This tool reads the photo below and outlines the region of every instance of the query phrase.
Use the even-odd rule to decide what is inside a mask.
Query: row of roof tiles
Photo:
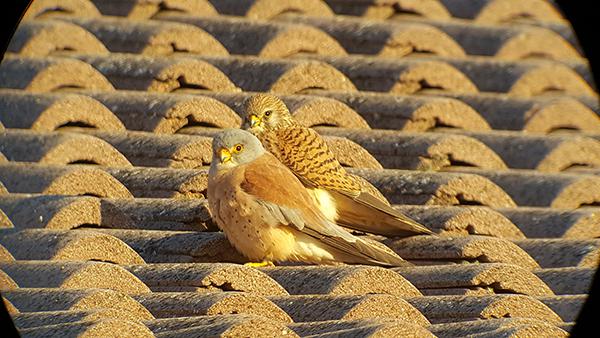
[[[519,98],[529,98],[551,93],[572,96],[594,97],[595,93],[590,85],[576,70],[587,76],[588,69],[572,69],[565,65],[551,61],[489,61],[481,59],[407,58],[392,60],[362,56],[334,57],[310,56],[305,58],[277,59],[267,59],[252,57],[210,57],[193,55],[164,58],[115,53],[108,56],[76,54],[71,54],[67,57],[27,58],[19,57],[6,57],[0,68],[3,88],[23,89],[33,92],[46,92],[72,88],[110,91],[115,89],[157,92],[190,91],[205,90],[235,93],[241,91],[268,91],[289,94],[319,90],[356,92],[356,90],[405,94],[421,93],[430,95],[442,93],[473,94],[480,91],[502,93]]]
[[[468,132],[464,131],[419,133],[395,131],[318,127],[327,143],[342,164],[351,167],[377,169],[381,168],[439,171],[454,167],[468,167],[472,170],[490,170],[525,169],[548,173],[565,172],[575,175],[584,173],[574,170],[580,167],[595,169],[600,168],[600,134],[589,137],[582,137],[575,134],[566,134],[558,136],[533,136],[514,133],[484,132]],[[8,129],[0,136],[0,151],[9,161],[22,162],[36,162],[42,164],[68,164],[85,162],[116,167],[142,166],[147,167],[198,168],[211,163],[210,137],[215,131],[200,127],[186,128],[187,134],[163,135],[146,132],[105,131],[89,130],[78,127],[69,127],[67,131],[43,132]]]
[[[8,48],[8,52],[26,56],[45,56],[53,54],[71,52],[100,54],[127,53],[151,55],[196,54],[209,56],[252,55],[268,58],[286,57],[306,53],[334,56],[344,56],[348,54],[376,55],[380,57],[402,57],[416,54],[420,56],[431,55],[460,58],[470,55],[488,56],[500,59],[515,60],[533,57],[560,60],[576,64],[585,62],[574,45],[552,30],[528,25],[516,26],[478,25],[421,19],[379,22],[356,19],[350,17],[322,18],[288,15],[269,21],[261,21],[231,17],[200,17],[192,15],[168,14],[153,20],[130,21],[124,18],[99,18],[57,17],[51,20],[27,21],[20,25]]]
[[[439,296],[443,282],[431,283],[438,295],[424,296],[400,274],[380,268],[360,268],[346,269],[319,267],[285,267],[239,272],[240,266],[225,264],[195,265],[177,264],[152,264],[119,266],[103,263],[31,262],[1,263],[5,281],[4,297],[8,301],[18,323],[25,318],[35,320],[37,311],[68,311],[104,308],[126,311],[125,317],[142,321],[154,319],[236,313],[258,315],[279,323],[326,322],[332,320],[358,320],[371,318],[373,310],[387,308],[379,320],[392,319],[404,321],[431,329],[436,329],[431,324],[479,319],[501,318],[509,314],[514,319],[532,319],[544,321],[548,325],[564,325],[562,321],[570,321],[568,306],[578,308],[586,298],[581,296],[554,296],[540,285],[530,285],[534,295],[455,295]],[[518,282],[502,280],[502,274],[510,273],[511,265],[491,265],[487,267],[482,266],[479,274],[466,271],[463,287],[475,294],[478,288],[485,290],[490,282],[506,290],[519,289]],[[430,283],[424,271],[413,271],[406,276],[412,283]],[[40,284],[26,275],[40,271],[49,276],[42,283],[51,288],[35,288]],[[62,322],[60,313],[47,312],[46,319]],[[170,279],[165,277],[193,275],[194,279]],[[318,287],[305,296],[306,284]],[[15,279],[28,288],[12,289],[18,285]],[[531,274],[532,280],[522,281],[530,283],[538,279]],[[323,283],[310,283],[317,279]],[[379,295],[367,295],[375,291]],[[155,292],[150,294],[149,285]]]
[[[110,228],[199,231],[214,230],[215,226],[210,220],[205,200],[200,199],[138,198],[100,198],[89,196],[48,195],[11,193],[0,196],[0,208],[2,212],[2,227],[62,229],[73,229],[87,224]],[[536,207],[502,208],[491,208],[483,206],[405,205],[396,207],[404,213],[442,234],[457,236],[469,234],[490,235],[495,237],[511,239],[540,238],[589,239],[598,237],[598,212],[592,208],[574,210]]]
[[[544,317],[537,317],[538,313],[523,313],[514,317],[545,319],[555,317],[550,322],[572,321],[578,311],[559,311],[558,300],[571,300],[571,307],[580,308],[586,297],[576,292],[588,289],[594,270],[587,268],[538,269],[530,272],[509,264],[490,263],[453,266],[427,266],[390,270],[372,267],[360,267],[350,268],[295,266],[271,268],[251,271],[236,264],[220,263],[147,263],[135,265],[119,265],[95,262],[44,261],[12,261],[4,260],[0,265],[3,292],[8,292],[7,298],[16,308],[26,312],[33,312],[30,306],[51,311],[60,309],[47,307],[43,302],[30,302],[29,306],[11,301],[10,292],[21,292],[28,299],[27,289],[46,288],[48,292],[56,294],[84,289],[101,288],[157,300],[156,304],[150,308],[143,304],[152,313],[152,307],[167,305],[158,298],[168,299],[170,292],[186,293],[184,298],[194,299],[212,298],[219,302],[233,293],[243,298],[275,297],[279,306],[284,307],[286,311],[271,309],[258,305],[254,310],[261,313],[272,312],[270,318],[277,317],[287,322],[317,321],[355,318],[325,317],[286,308],[294,298],[301,303],[312,298],[322,303],[330,302],[333,307],[353,308],[359,298],[373,294],[381,295],[383,299],[397,299],[396,304],[406,300],[418,307],[417,315],[424,315],[432,322],[448,322],[442,316],[430,315],[430,308],[418,306],[436,300],[449,299],[460,297],[478,307],[487,307],[490,301],[500,301],[504,298],[522,299],[526,302],[536,299],[562,315],[562,319],[551,310],[539,305]],[[212,313],[204,307],[177,308],[174,304],[167,306],[178,313],[155,315],[161,317],[220,314],[218,310]],[[402,308],[390,307],[391,314],[384,314],[382,318],[400,318],[396,312]],[[517,312],[529,304],[513,304],[512,308]],[[447,304],[458,308],[471,306]],[[232,309],[220,313],[237,313]],[[229,307],[240,306],[231,301]],[[285,298],[289,294],[297,297]]]
[[[306,95],[281,95],[296,119],[304,125],[312,127],[322,125],[359,129],[376,128],[418,132],[449,128],[477,131],[486,131],[492,129],[523,131],[530,133],[549,133],[566,129],[582,131],[597,139],[600,131],[600,117],[597,104],[563,96],[551,98],[543,97],[527,99],[499,97],[495,95],[462,95],[454,94],[450,97],[378,94],[368,93],[317,92]],[[36,131],[53,131],[69,125],[90,127],[101,130],[110,131],[134,130],[165,134],[181,133],[186,127],[199,126],[226,128],[235,128],[241,125],[241,103],[252,93],[218,93],[203,91],[193,94],[172,94],[135,91],[98,91],[80,90],[79,95],[74,93],[31,93],[19,90],[0,89],[0,121],[8,128],[30,129]]]
[[[430,172],[408,171],[392,169],[380,170],[352,168],[348,170],[363,177],[379,188],[392,203],[414,205],[482,205],[498,208],[521,206],[571,209],[592,207],[598,204],[598,176],[586,174],[544,174],[533,171],[517,170],[503,172],[460,167],[451,169],[455,172]],[[198,198],[204,196],[207,186],[208,169],[183,169],[140,167],[100,167],[96,168],[84,167],[9,162],[0,164],[0,179],[3,184],[3,189],[12,193],[33,193],[98,196],[112,198],[144,197],[149,198]]]
[[[5,256],[20,260],[80,260],[85,259],[107,261],[123,264],[138,264],[145,261],[151,263],[176,262],[231,262],[238,263],[246,261],[231,246],[220,232],[209,232],[162,230],[135,230],[131,229],[100,229],[93,232],[46,229],[3,229],[4,235],[0,241],[7,252]],[[457,235],[452,238],[447,235],[436,239],[410,239],[387,241],[385,242],[406,259],[421,265],[435,264],[430,271],[430,275],[438,275],[443,268],[450,273],[455,269],[479,269],[477,264],[452,265],[458,263],[500,263],[511,264],[528,270],[545,269],[570,268],[592,269],[597,266],[600,252],[598,239],[523,239],[509,240],[485,236],[465,236]],[[565,282],[577,277],[566,269],[564,274],[553,276],[564,283],[560,287],[561,293],[578,294],[591,282],[592,270],[582,282],[583,288]],[[97,248],[93,246],[103,242],[107,244]],[[549,247],[560,252],[548,252]],[[443,283],[452,283],[450,277]],[[94,226],[94,223],[81,226]]]
[[[475,2],[467,0],[434,0],[416,1],[412,0],[382,1],[361,0],[349,2],[340,0],[238,0],[220,1],[216,0],[160,1],[129,0],[115,1],[91,0],[70,0],[58,2],[54,0],[38,0],[28,10],[24,19],[29,20],[36,18],[50,17],[67,13],[80,17],[121,16],[131,19],[148,19],[164,13],[181,12],[201,16],[215,16],[220,15],[243,16],[254,19],[269,19],[281,14],[293,12],[308,16],[329,17],[336,15],[348,15],[379,19],[392,19],[409,14],[435,19],[448,19],[452,17],[484,23],[501,23],[514,22],[525,18],[530,21],[544,23],[551,27],[564,25],[565,21],[557,9],[549,2],[542,0],[479,0]]]
[[[261,316],[245,314],[151,319],[137,322],[127,319],[107,319],[117,317],[126,317],[117,309],[93,309],[89,310],[52,311],[45,313],[38,312],[15,315],[17,323],[25,329],[21,331],[29,336],[40,337],[59,334],[77,335],[93,332],[102,337],[115,332],[123,332],[133,337],[169,337],[198,336],[220,336],[229,337],[250,336],[256,332],[260,332],[271,337],[320,337],[343,336],[379,337],[398,336],[433,337],[452,337],[473,335],[494,337],[499,335],[534,336],[541,334],[556,337],[567,337],[567,333],[558,327],[533,318],[473,320],[461,323],[438,324],[429,326],[430,331],[422,327],[403,320],[334,320],[330,321],[285,324],[270,320]],[[59,323],[54,325],[38,327],[41,321]],[[564,329],[569,326],[563,324]]]

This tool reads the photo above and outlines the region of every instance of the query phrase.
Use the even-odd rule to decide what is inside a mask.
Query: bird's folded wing
[[[337,193],[349,198],[340,199],[336,198],[336,205],[344,205],[348,208],[337,211],[344,226],[356,230],[385,235],[404,236],[419,234],[433,234],[429,229],[401,214],[386,203],[384,197],[380,194],[374,194],[375,188],[363,179],[350,174],[337,161],[325,142],[317,132],[309,128],[293,127],[279,129],[271,136],[275,138],[270,142],[279,148],[278,157],[298,178],[308,188],[318,188]]]
[[[350,173],[347,174],[350,176],[360,185],[361,189],[361,193],[367,193],[371,195],[379,200],[383,203],[389,206],[390,204],[389,202],[383,194],[373,185],[367,180],[364,178],[360,176]],[[353,196],[357,196],[354,193]]]
[[[334,248],[359,261],[395,266],[407,264],[404,260],[381,249],[357,238],[328,220],[320,212],[303,186],[293,174],[282,164],[269,154],[245,168],[245,179],[241,185],[242,189],[260,205],[266,214],[264,219],[269,224],[274,225],[278,224],[290,226],[320,241],[324,244]]]
[[[435,235],[432,231],[426,227],[404,215],[379,199],[370,194],[362,191],[358,196],[348,195],[340,191],[341,196],[333,194],[338,209],[339,217],[338,221],[345,226],[356,230],[374,233],[389,236],[408,236],[422,234]]]
[[[317,132],[309,128],[294,127],[292,128],[282,128],[275,131],[271,143],[275,145],[278,149],[278,158],[303,182],[305,186],[313,188],[320,188],[328,190],[342,190],[349,194],[359,195],[361,188],[359,183],[351,177],[339,163],[329,148],[327,144]]]
[[[257,203],[263,207],[267,214],[266,218],[270,218],[278,220],[280,224],[290,226],[303,233],[317,240],[325,247],[329,247],[342,254],[343,260],[357,263],[370,264],[375,264],[387,266],[405,266],[410,264],[398,256],[352,235],[331,222],[324,217],[320,217],[314,221],[308,221],[304,219],[302,214],[299,210],[291,209],[287,207],[273,204],[263,200],[257,199]]]
[[[244,179],[241,184],[241,188],[245,192],[267,211],[272,220],[282,224],[292,226],[298,230],[303,231],[307,227],[325,236],[336,236],[350,242],[356,240],[352,235],[327,220],[320,212],[306,189],[293,173],[273,156],[267,153],[245,168]]]

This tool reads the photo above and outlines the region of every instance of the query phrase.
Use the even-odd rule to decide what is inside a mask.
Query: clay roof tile
[[[283,58],[302,53],[312,53],[324,55],[346,55],[344,48],[334,39],[319,29],[307,25],[278,23],[274,22],[264,22],[239,18],[186,16],[182,15],[163,15],[159,19],[184,23],[196,26],[206,31],[222,43],[231,54],[248,55],[254,55],[266,58]]]
[[[248,314],[220,314],[218,315],[208,315],[170,318],[166,318],[144,321],[145,325],[152,330],[156,337],[168,338],[196,336],[200,337],[211,336],[229,336],[234,337],[251,336],[255,335],[259,332],[269,337],[298,337],[292,330],[279,321],[261,316]]]
[[[130,320],[134,319],[129,312],[123,310],[112,308],[101,308],[103,309],[80,310],[45,311],[33,312],[25,312],[17,314],[12,317],[16,327],[20,329],[33,328],[43,326],[54,325],[74,322],[89,321],[93,321],[107,319],[113,319]]]
[[[91,136],[72,133],[38,133],[22,130],[8,130],[0,135],[0,148],[5,155],[12,161],[17,162],[35,162],[40,164],[57,165],[63,165],[80,163],[93,164],[116,167],[130,167],[133,165],[120,152],[108,143],[101,139]]]
[[[4,206],[0,206],[0,229],[5,228],[13,228],[14,226],[13,222],[8,217],[6,213],[2,208],[6,208]],[[1,196],[0,195],[0,199],[3,200],[3,198],[5,195]]]
[[[183,89],[193,90],[204,89],[218,91],[240,91],[226,75],[209,63],[191,57],[194,55],[187,55],[183,57],[176,57],[164,58],[139,55],[112,53],[108,56],[75,54],[70,55],[92,66],[106,77],[118,90],[134,90],[156,92],[171,92]]]
[[[10,162],[12,163],[0,164],[0,179],[11,193],[34,193],[68,195],[89,195],[103,197],[132,198],[130,191],[117,180],[109,174],[104,171],[97,168],[78,165],[63,166],[49,165],[34,165],[23,163]]]
[[[8,194],[0,197],[0,206],[14,224],[17,229],[38,228],[65,230],[83,227],[100,227],[129,229],[201,231],[217,229],[210,216],[207,201],[203,199],[163,199],[155,198],[117,199],[99,198],[88,196],[45,195],[35,194]],[[13,227],[13,223],[5,223],[4,227]]]
[[[196,56],[220,69],[224,73],[238,86],[245,91],[251,91],[272,92],[282,94],[289,94],[300,93],[307,89],[337,90],[356,91],[355,85],[341,72],[334,67],[324,62],[314,60],[296,59],[266,59],[255,57],[231,57],[227,58],[205,57]]]
[[[352,1],[338,0],[324,0],[333,10],[337,14],[349,15],[375,19],[388,19],[393,18],[397,15],[412,15],[438,19],[450,19],[450,14],[444,5],[438,0],[395,0],[391,1],[387,0],[356,0]]]
[[[294,322],[315,322],[333,320],[346,320],[369,319],[377,312],[377,319],[398,319],[413,323],[422,326],[426,327],[430,324],[423,315],[403,299],[398,296],[375,294],[358,296],[350,295],[315,295],[273,296],[268,298],[290,315]]]
[[[283,296],[288,294],[285,289],[265,274],[255,269],[241,265],[222,263],[203,264],[199,263],[190,264],[186,263],[166,264],[152,264],[130,265],[124,267],[137,277],[155,292],[174,291],[196,291],[200,292],[229,291],[239,291],[264,296]]]
[[[248,260],[235,250],[222,232],[169,231],[149,230],[128,230],[106,229],[95,229],[94,231],[117,238],[124,242],[142,257],[147,263],[189,263],[194,262],[209,263],[219,262],[246,263]]]
[[[10,262],[15,260],[11,253],[2,245],[0,243],[0,262]]]
[[[563,321],[568,322],[575,322],[585,302],[588,297],[587,295],[563,295],[559,296],[554,296],[538,297],[537,299],[544,303],[545,305],[549,307],[560,316]]]
[[[383,169],[382,165],[377,160],[372,154],[358,144],[344,137],[328,136],[323,136],[328,146],[342,166],[357,168]]]
[[[475,95],[465,94],[440,93],[461,100],[477,111],[493,129],[514,130],[546,134],[554,131],[563,129],[596,132],[600,131],[600,116],[585,104],[577,99],[563,96],[551,98],[534,98],[530,99],[509,97],[497,94],[479,94]],[[565,115],[564,111],[573,112]]]
[[[106,308],[120,310],[129,314],[128,319],[135,321],[154,319],[154,316],[143,306],[126,294],[117,291],[102,289],[69,289],[47,288],[24,288],[20,289],[3,292],[3,296],[16,306],[20,311],[25,312],[54,311],[61,310],[93,310]]]
[[[590,209],[579,209],[575,210],[567,209],[541,208],[529,208],[522,207],[518,208],[506,208],[497,210],[509,219],[529,238],[555,238],[578,239],[588,239],[600,237],[600,212]]]
[[[550,29],[528,25],[510,25],[476,24],[466,21],[454,21],[428,20],[419,18],[414,22],[430,25],[439,29],[450,36],[470,55],[477,55],[494,57],[499,59],[514,60],[532,58],[545,58],[559,60],[576,60],[582,58],[577,49],[573,46],[559,34]]]
[[[533,297],[525,295],[509,294],[501,295],[471,296],[433,296],[408,298],[407,301],[424,314],[431,324],[468,321],[478,319],[507,318],[531,318],[540,320],[552,324],[558,324],[562,322],[561,318],[547,306]]]
[[[281,285],[292,295],[315,294],[344,295],[362,295],[372,293],[377,293],[406,296],[417,296],[421,293],[411,284],[401,276],[390,270],[378,267],[356,266],[278,266],[267,268],[261,268],[261,271],[267,274]]]
[[[514,207],[515,203],[501,188],[482,176],[468,174],[424,172],[387,169],[383,170],[359,169],[348,169],[352,173],[361,176],[369,181],[379,189],[388,199],[392,203],[418,205],[484,205],[492,207]]]
[[[219,128],[238,128],[241,123],[240,117],[223,103],[206,95],[176,95],[161,93],[154,93],[134,91],[119,91],[117,92],[88,92],[84,94],[92,97],[107,106],[123,123],[128,130],[135,130],[151,132],[161,134],[174,134],[189,126],[203,126]]]
[[[459,137],[446,134],[400,132],[383,130],[348,130],[337,128],[319,128],[318,132],[329,135],[345,137],[359,144],[371,153],[385,168],[436,171],[455,165],[464,166],[464,165],[488,169],[502,170],[508,168],[497,154],[482,143],[469,137]]]
[[[89,196],[71,196],[30,194],[9,194],[0,197],[0,206],[10,218],[17,229],[34,228],[61,229],[72,229],[84,225],[100,225],[103,214],[100,207],[100,202],[97,198]],[[113,215],[113,219],[120,218],[116,215]],[[120,215],[122,219],[126,216]]]
[[[9,275],[14,280],[18,283],[21,288],[50,288],[73,289],[98,288],[119,291],[131,295],[151,292],[149,288],[135,276],[118,265],[100,262],[70,262],[48,261],[17,261],[8,263],[0,263],[0,269]]]
[[[103,16],[115,16],[126,17],[131,20],[148,19],[162,15],[163,13],[182,12],[191,14],[207,16],[212,15],[217,15],[215,8],[206,0],[154,0],[150,1],[144,0],[120,0],[116,1],[96,0],[91,0]]]
[[[430,229],[442,235],[452,236],[481,235],[485,235],[509,239],[523,239],[526,237],[522,231],[506,217],[500,213],[488,207],[468,206],[439,206],[429,205],[425,206],[407,205],[396,205],[395,208],[415,220],[425,225]]]
[[[148,338],[154,337],[151,331],[141,323],[129,320],[115,319],[102,319],[100,320],[80,321],[22,329],[19,330],[20,333],[29,337],[39,338],[59,335],[63,337],[71,337],[94,336],[102,337],[108,336],[117,332],[122,335],[125,335],[133,337]]]
[[[581,95],[596,96],[595,91],[587,81],[574,69],[562,63],[546,60],[505,61],[492,58],[478,57],[471,57],[467,59],[433,57],[433,59],[453,67],[463,73],[476,85],[478,90],[482,92],[498,92],[517,97],[532,97],[550,93],[566,95]]]
[[[552,324],[542,320],[530,318],[522,318],[491,318],[484,320],[475,320],[447,323],[436,324],[429,327],[430,331],[440,338],[463,337],[496,337],[500,335],[520,337],[536,337],[537,335],[567,338],[568,334],[560,328],[561,324]]]
[[[3,269],[4,263],[0,263],[0,288],[2,291],[9,290],[18,289],[19,285],[15,282],[13,278],[6,273]]]
[[[51,55],[56,53],[75,52],[98,54],[108,54],[109,52],[101,41],[88,31],[76,25],[67,22],[63,22],[56,20],[33,20],[29,21],[25,21],[18,26],[6,52],[15,53],[25,57],[41,57]]]
[[[3,89],[0,92],[0,120],[9,128],[31,129],[33,131],[48,132],[71,126],[85,127],[110,131],[121,131],[126,129],[123,123],[105,106],[96,100],[86,96],[69,93],[38,93],[34,94],[22,91]]]
[[[86,131],[86,133],[104,141],[114,147],[135,166],[150,167],[164,167],[182,169],[189,169],[200,168],[209,164],[212,157],[211,139],[206,137],[187,135],[177,135],[159,134],[144,132],[133,132],[121,133],[90,131]],[[113,167],[119,167],[116,165],[110,165]]]
[[[519,132],[507,131],[482,132],[454,131],[461,134],[475,138],[488,146],[502,158],[510,168],[521,169],[532,169],[544,172],[559,172],[573,167],[582,166],[593,168],[600,168],[600,141],[591,138],[574,135],[549,136],[525,135]]]
[[[217,226],[212,220],[208,208],[208,202],[204,199],[139,198],[129,199],[109,199],[105,198],[100,200],[100,206],[102,217],[98,223],[89,223],[106,228],[150,230],[212,231],[217,230]]]
[[[485,289],[488,294],[502,294],[506,293],[523,294],[533,296],[550,296],[555,295],[546,284],[532,273],[518,266],[510,264],[488,263],[476,264],[444,265],[413,267],[415,268],[394,268],[393,270],[399,273],[410,281],[426,295],[452,295],[454,290],[469,289]]]
[[[221,1],[209,0],[220,14],[238,16],[244,16],[253,19],[269,19],[288,12],[296,12],[311,16],[332,16],[333,12],[322,0],[235,0]]]
[[[385,129],[391,129],[420,132],[433,130],[437,127],[456,128],[468,130],[487,130],[491,129],[487,122],[472,108],[458,100],[449,99],[438,97],[361,92],[352,93],[331,91],[325,92],[314,91],[310,94],[326,96],[341,101],[356,111],[372,128]]]
[[[166,22],[159,22],[152,20],[141,20],[133,21],[123,18],[96,18],[92,19],[70,18],[61,18],[84,28],[98,38],[113,53],[128,53],[161,56],[167,56],[177,54],[195,54],[219,56],[225,56],[229,54],[226,48],[210,34],[199,28],[190,25]]]
[[[326,62],[337,69],[349,78],[360,91],[390,92],[396,94],[414,94],[424,90],[433,88],[451,92],[468,93],[477,93],[478,89],[465,74],[447,62],[438,61],[433,58],[409,58],[389,59],[364,56],[332,57],[318,56],[306,56]]]
[[[428,261],[472,262],[487,263],[504,263],[517,265],[527,270],[538,268],[540,266],[525,251],[521,250],[514,244],[508,240],[494,237],[473,235],[471,236],[451,237],[441,236],[415,236],[402,239],[389,239],[384,242],[402,257],[417,263],[421,260]]]
[[[526,239],[524,240],[515,240],[514,243],[518,245],[537,261],[542,268],[576,267],[587,268],[597,268],[600,261],[600,239],[581,240],[571,239]]]
[[[144,167],[135,167],[131,168],[103,168],[105,172],[115,178],[130,191],[135,197],[150,198],[202,198],[205,196],[208,182],[208,169],[180,169],[166,168]],[[101,196],[104,197],[121,197],[119,196]],[[0,176],[2,167],[0,164]]]
[[[114,89],[111,83],[99,72],[88,64],[79,60],[64,58],[47,57],[41,58],[7,57],[0,64],[0,88],[9,88],[20,89],[35,93],[57,91],[72,88],[80,88],[102,90],[109,91]]]
[[[93,260],[123,264],[143,264],[144,260],[130,247],[120,240],[110,235],[85,230],[69,231],[62,230],[28,229],[0,236],[0,244],[8,250],[18,260],[80,261]]]
[[[584,294],[589,293],[592,283],[594,275],[596,269],[591,267],[587,268],[575,267],[563,267],[561,268],[550,268],[534,270],[535,275],[541,279],[558,295],[563,295]]]
[[[280,19],[289,22],[307,24],[318,28],[333,36],[350,54],[360,54],[377,55],[381,57],[402,57],[414,54],[424,53],[447,56],[463,57],[465,54],[462,48],[449,36],[440,30],[430,25],[417,23],[393,22],[388,21],[384,23],[359,19],[338,17],[334,18],[321,18],[301,16],[285,16]]]
[[[189,292],[158,292],[134,295],[132,297],[148,310],[157,318],[165,318],[195,316],[213,315],[222,314],[248,314],[261,316],[276,321],[286,323],[292,322],[292,319],[286,313],[265,297],[249,293],[226,291],[228,292],[211,292],[207,293]]]
[[[58,15],[70,15],[82,17],[97,17],[101,15],[93,3],[88,0],[38,0],[28,7],[22,19],[27,20],[49,18]]]
[[[520,206],[549,207],[556,208],[573,209],[599,203],[600,199],[600,178],[592,175],[559,173],[542,173],[531,170],[513,170],[501,172],[497,171],[474,170],[464,167],[459,171],[474,173],[485,177],[492,181],[504,190]]]
[[[367,337],[371,338],[378,337],[403,337],[413,335],[417,337],[431,338],[436,337],[425,328],[405,320],[383,320],[363,319],[361,320],[336,320],[316,322],[308,322],[288,324],[288,327],[301,336],[317,337],[321,338],[344,337]]]
[[[475,22],[496,23],[500,23],[509,22],[524,17],[539,21],[563,22],[564,19],[558,10],[550,2],[543,0],[526,0],[528,1],[514,0],[440,0],[447,9],[454,17],[474,20]]]

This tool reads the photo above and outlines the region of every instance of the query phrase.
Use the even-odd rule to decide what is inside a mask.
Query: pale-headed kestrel
[[[361,177],[349,173],[343,168],[320,135],[312,129],[302,126],[294,120],[284,102],[276,96],[262,93],[251,96],[245,101],[244,122],[243,128],[248,130],[262,142],[263,146],[292,171],[311,193],[322,211],[331,221],[350,229],[392,237],[403,237],[424,234],[434,234],[429,229],[392,208],[389,203],[377,188]]]
[[[265,150],[260,141],[248,131],[230,129],[217,134],[213,139],[213,159],[210,167],[208,183],[208,198],[211,215],[235,248],[253,262],[265,262],[252,265],[261,266],[269,262],[294,261],[322,264],[334,264],[338,262],[388,266],[411,265],[383,245],[354,236],[328,219],[321,211],[310,193],[293,173],[273,155]]]

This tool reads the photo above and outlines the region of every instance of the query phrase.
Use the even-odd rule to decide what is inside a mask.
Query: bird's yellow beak
[[[230,150],[225,148],[221,148],[219,152],[220,154],[220,162],[223,163],[227,162],[231,160],[231,154]]]
[[[250,116],[250,124],[251,128],[257,126],[259,126],[261,123],[261,119],[257,116],[253,114],[251,115]]]

